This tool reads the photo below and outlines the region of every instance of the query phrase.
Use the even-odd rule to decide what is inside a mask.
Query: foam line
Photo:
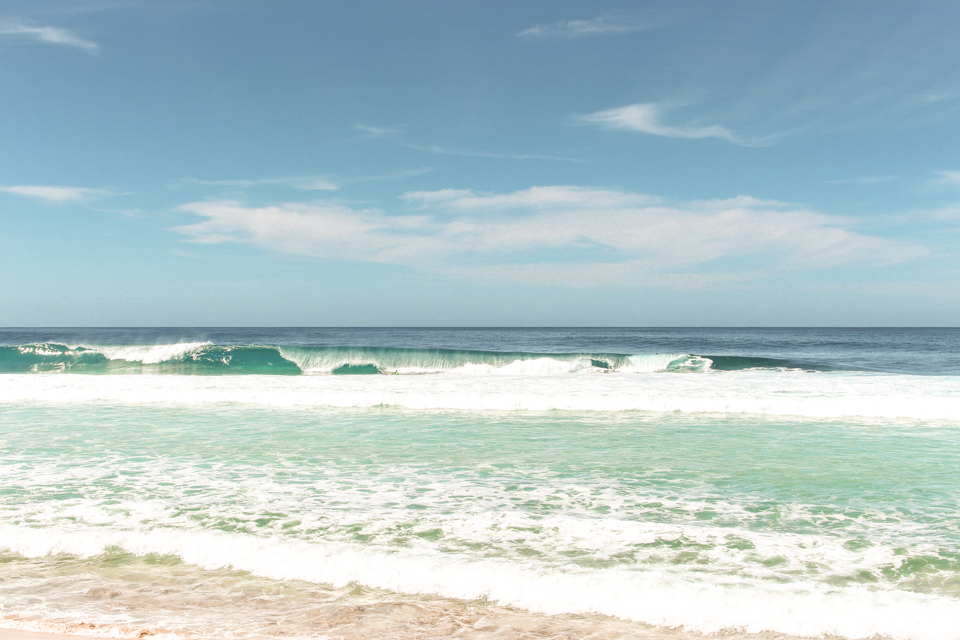
[[[678,375],[674,374],[558,376],[554,375],[344,376],[219,376],[198,378],[183,376],[52,376],[0,375],[0,403],[38,402],[64,404],[95,402],[100,403],[193,405],[213,403],[233,403],[279,407],[367,407],[390,406],[411,409],[570,411],[634,411],[745,414],[828,418],[848,417],[935,420],[960,420],[960,388],[955,377],[882,374],[744,371],[711,375]]]

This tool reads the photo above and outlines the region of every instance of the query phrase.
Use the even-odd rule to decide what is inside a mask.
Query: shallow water
[[[528,331],[508,335],[499,362],[477,369],[460,364],[431,375],[202,375],[75,375],[82,370],[0,375],[0,602],[5,624],[112,634],[165,633],[211,637],[318,636],[341,637],[687,637],[693,634],[926,638],[960,638],[960,379],[950,371],[948,355],[923,356],[941,364],[913,374],[923,350],[948,347],[954,332],[906,334],[904,356],[892,356],[887,333],[865,349],[869,332],[831,337],[832,343],[792,354],[764,343],[762,331],[734,357],[780,359],[774,366],[626,369],[552,366],[543,354],[654,356],[582,329],[575,348],[555,350],[555,332],[536,342]],[[479,340],[471,332],[457,345],[448,333],[437,333],[425,347],[466,351]],[[33,336],[75,348],[81,341],[55,336]],[[706,350],[675,348],[672,355],[708,357]],[[137,353],[177,350],[144,343]],[[852,349],[871,367],[852,368]]]

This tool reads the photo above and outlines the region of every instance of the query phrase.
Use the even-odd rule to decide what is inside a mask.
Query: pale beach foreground
[[[36,632],[8,629],[0,629],[0,640],[61,640],[67,638],[73,639],[78,636],[64,634]]]
[[[614,619],[586,616],[545,616],[501,608],[470,608],[452,607],[446,602],[398,602],[382,602],[366,606],[348,606],[331,609],[319,608],[307,615],[311,620],[280,621],[251,633],[250,638],[304,638],[362,640],[411,640],[417,638],[453,638],[511,640],[553,639],[576,640],[582,639],[599,640],[629,639],[646,640],[705,640],[709,638],[728,640],[797,640],[794,636],[778,634],[747,634],[726,632],[716,635],[642,626]],[[26,628],[0,628],[0,640],[75,640],[79,638],[114,638],[195,639],[220,636],[212,630],[208,633],[186,630],[172,630],[78,623],[57,623],[8,617],[0,622]],[[51,629],[47,631],[31,630],[36,628]],[[835,636],[822,636],[826,640]]]

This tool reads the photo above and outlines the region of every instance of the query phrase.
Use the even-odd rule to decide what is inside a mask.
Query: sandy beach
[[[9,629],[0,629],[0,640],[56,640],[75,639],[79,637],[91,637],[89,636],[83,636],[53,633],[38,632]]]
[[[550,639],[555,640],[575,640],[579,639],[602,640],[703,640],[704,636],[688,632],[640,627],[619,621],[561,617],[554,618],[514,613],[510,620],[491,618],[476,619],[473,624],[465,624],[465,620],[419,611],[406,610],[400,616],[409,618],[398,625],[395,616],[374,616],[360,621],[355,612],[344,612],[332,626],[319,625],[310,633],[273,630],[252,637],[369,640],[406,640],[449,637],[475,639],[518,640]],[[216,637],[216,634],[198,634],[189,632],[165,633],[154,633],[149,630],[122,629],[90,626],[91,633],[83,634],[85,625],[78,625],[73,632],[59,633],[0,628],[0,640],[75,640],[79,638],[156,638],[164,639]],[[778,634],[723,633],[723,640],[800,640],[796,637]],[[403,609],[398,602],[394,609]],[[836,636],[825,636],[828,640]]]

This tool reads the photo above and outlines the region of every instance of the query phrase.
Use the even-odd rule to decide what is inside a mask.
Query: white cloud
[[[366,137],[371,138],[381,137],[390,134],[399,133],[402,131],[402,127],[382,127],[359,124],[355,124],[354,128],[367,134]]]
[[[92,196],[103,195],[110,195],[108,191],[97,189],[57,186],[25,185],[17,185],[15,186],[0,186],[0,192],[3,192],[38,198],[55,203],[63,203],[80,201]]]
[[[173,229],[197,243],[244,242],[283,252],[320,257],[407,265],[477,277],[574,285],[700,282],[751,277],[773,271],[829,268],[851,263],[886,264],[923,256],[924,250],[916,245],[862,234],[850,228],[849,221],[781,203],[742,197],[732,199],[669,204],[650,196],[623,191],[560,186],[532,188],[505,194],[484,194],[452,189],[404,194],[404,201],[419,206],[417,214],[389,215],[377,210],[357,210],[335,203],[291,204],[255,208],[231,201],[190,203],[179,210],[199,215],[205,220]]]
[[[867,176],[855,178],[832,180],[825,182],[828,184],[861,184],[865,185],[872,184],[876,184],[884,182],[888,182],[896,179],[897,175],[891,175],[887,176]]]
[[[699,200],[692,201],[691,205],[709,209],[710,208],[754,207],[766,207],[770,208],[791,207],[796,207],[791,203],[767,199],[760,199],[744,195],[739,195],[735,197],[723,199]]]
[[[668,125],[662,122],[664,107],[656,103],[639,103],[585,115],[578,118],[581,122],[600,125],[606,128],[626,130],[673,138],[699,139],[704,138],[720,138],[739,144],[750,146],[761,144],[763,142],[747,140],[739,137],[720,125],[703,126],[695,122],[682,125]]]
[[[942,171],[938,171],[934,172],[938,177],[935,181],[936,184],[956,185],[960,185],[960,171],[952,170],[946,170]]]
[[[245,242],[286,253],[377,262],[397,262],[411,241],[417,241],[415,233],[425,227],[428,221],[424,216],[387,216],[378,210],[357,210],[331,203],[309,204],[286,204],[262,207],[246,207],[235,201],[194,202],[183,206],[178,210],[195,214],[207,219],[199,223],[177,227],[173,230],[188,236],[192,241],[202,243]]]
[[[270,185],[279,185],[304,190],[339,190],[339,185],[324,177],[317,176],[311,177],[288,177],[261,179],[208,180],[190,178],[183,180],[187,182],[210,186],[230,186],[243,188],[248,187]]]
[[[639,259],[668,270],[723,259],[769,254],[772,262],[793,268],[817,268],[858,261],[898,260],[907,255],[894,243],[856,233],[846,228],[845,221],[802,209],[787,209],[784,203],[764,201],[747,197],[667,205],[653,197],[627,192],[577,187],[537,187],[508,194],[462,195],[442,201],[445,211],[467,213],[447,223],[446,231],[467,247],[495,252],[528,251],[546,247],[601,250],[620,256],[620,260]],[[881,259],[876,252],[882,249],[893,252]]]
[[[649,196],[626,192],[570,186],[536,187],[508,194],[486,194],[476,195],[473,191],[448,189],[436,191],[425,191],[409,192],[400,197],[406,200],[422,200],[440,202],[451,208],[463,210],[523,208],[540,209],[581,207],[602,208],[647,204],[654,200]]]
[[[324,178],[304,178],[302,179],[291,179],[286,183],[293,188],[304,190],[329,190],[331,191],[340,189],[338,185]]]
[[[501,282],[519,282],[536,285],[554,285],[578,287],[587,287],[601,285],[634,284],[641,283],[645,285],[687,290],[739,282],[756,278],[758,274],[700,273],[666,273],[645,261],[633,261],[598,263],[571,263],[545,262],[530,264],[507,264],[461,268],[454,272],[474,279]]]
[[[29,26],[17,23],[0,25],[0,34],[7,35],[23,35],[32,37],[41,42],[76,47],[90,53],[97,53],[99,49],[99,44],[84,39],[67,30],[55,27],[41,27]]]
[[[401,199],[412,202],[433,203],[443,201],[447,201],[458,198],[473,195],[473,191],[460,189],[443,189],[432,191],[416,191],[408,192],[402,195]]]
[[[538,25],[521,31],[517,35],[521,37],[536,38],[574,38],[625,33],[651,29],[651,25],[627,19],[603,16],[588,20],[576,20],[564,21],[547,25]]]

